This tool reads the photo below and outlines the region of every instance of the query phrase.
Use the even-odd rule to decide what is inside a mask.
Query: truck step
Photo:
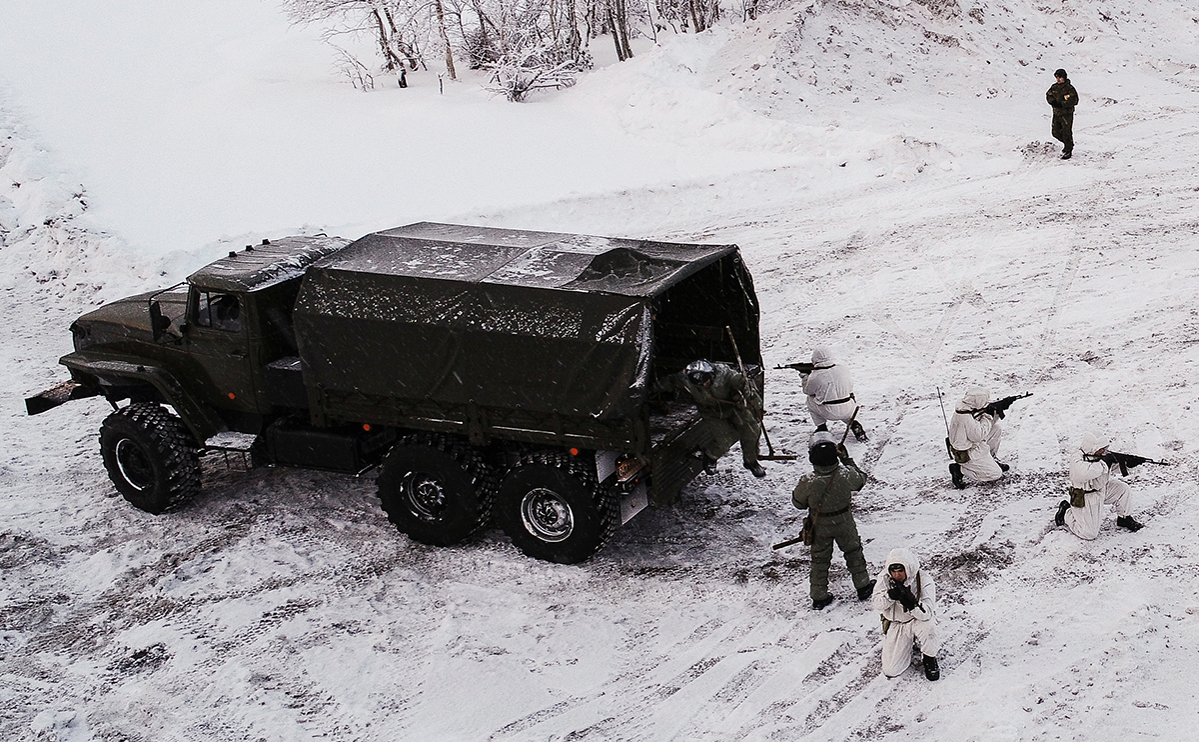
[[[257,439],[258,435],[227,431],[221,431],[204,442],[204,446],[209,449],[236,452],[249,452]]]

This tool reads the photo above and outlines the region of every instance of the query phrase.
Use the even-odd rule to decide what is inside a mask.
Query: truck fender
[[[165,403],[171,405],[197,441],[204,441],[226,428],[222,420],[205,405],[200,402],[179,383],[170,372],[160,367],[87,356],[76,351],[60,359],[60,363],[72,371],[72,375],[76,378],[80,375],[96,377],[99,381],[101,393],[106,385],[114,385],[114,380],[134,380],[154,387]]]

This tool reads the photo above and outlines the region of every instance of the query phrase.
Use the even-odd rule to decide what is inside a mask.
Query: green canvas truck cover
[[[759,363],[758,314],[752,284],[735,245],[693,245],[430,223],[420,223],[368,235],[315,263],[308,271],[296,307],[295,320],[306,385],[315,390],[381,400],[406,399],[449,405],[470,405],[606,420],[632,416],[640,411],[650,382],[655,342],[655,314],[673,289],[694,281],[684,303],[667,310],[673,317],[694,316],[696,326],[713,317],[707,332],[721,334],[730,317],[748,363]]]

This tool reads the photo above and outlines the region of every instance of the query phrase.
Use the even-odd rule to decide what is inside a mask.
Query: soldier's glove
[[[901,603],[905,611],[910,611],[916,607],[918,602],[908,586],[901,584],[893,587],[888,590],[888,595],[891,599]]]
[[[839,458],[844,464],[848,460],[852,460],[849,455],[847,449],[843,443],[838,443],[836,447],[836,451]]]
[[[1118,462],[1114,455],[1109,452],[1101,455],[1098,459],[1110,466],[1115,466]]]

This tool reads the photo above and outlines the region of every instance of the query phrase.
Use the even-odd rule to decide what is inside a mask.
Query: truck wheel
[[[596,484],[594,475],[565,455],[560,457],[544,455],[514,468],[504,480],[499,490],[497,519],[518,549],[528,556],[556,563],[571,564],[583,561],[599,550],[613,534],[618,523],[618,503],[615,493]]]
[[[396,527],[415,541],[436,546],[449,546],[460,542],[480,530],[489,521],[495,496],[495,476],[480,455],[469,446],[445,436],[430,435],[405,438],[384,459],[377,482],[382,508]]]
[[[100,432],[100,447],[105,466],[112,481],[123,497],[135,507],[149,513],[158,514],[179,508],[200,492],[201,480],[197,446],[180,419],[156,403],[142,402],[129,405],[111,414],[103,421]]]

